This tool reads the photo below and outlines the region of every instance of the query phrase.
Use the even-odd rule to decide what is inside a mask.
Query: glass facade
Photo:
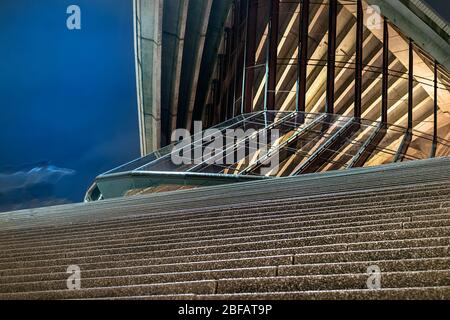
[[[431,158],[429,150],[433,144],[433,136],[426,133],[394,125],[387,125],[381,122],[360,119],[337,114],[267,111],[243,115],[215,127],[215,130],[207,130],[189,137],[188,143],[175,144],[111,171],[99,177],[97,183],[102,194],[107,192],[120,196],[142,192],[163,192],[221,184],[249,181],[253,179],[273,178],[362,167],[369,167],[398,162]],[[450,141],[439,139],[436,143],[437,156],[450,156]],[[402,141],[408,132],[412,132],[409,146],[402,152]],[[184,163],[177,163],[173,155],[182,157]],[[94,188],[90,192],[97,197],[99,191]],[[427,152],[416,152],[422,148]]]

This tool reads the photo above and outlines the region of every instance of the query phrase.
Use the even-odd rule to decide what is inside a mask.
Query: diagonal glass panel
[[[330,138],[346,125],[351,118],[346,117],[338,115],[329,115],[328,119],[321,124],[319,130],[315,131],[311,131],[311,135],[307,138],[310,139],[302,142],[306,142],[302,147],[298,149],[298,150],[302,157],[293,163],[295,167],[293,168],[292,172],[297,172],[316,151]]]
[[[242,174],[261,174],[261,170],[266,167],[266,164],[277,162],[279,163],[285,161],[288,156],[290,149],[297,143],[301,136],[306,134],[320,124],[326,117],[326,115],[312,114],[304,114],[305,122],[288,123],[293,129],[279,139],[279,141],[271,148],[269,152],[264,154],[246,168],[239,173]],[[279,170],[279,164],[277,167],[272,169],[267,175],[275,175]]]
[[[203,163],[199,166],[195,167],[191,171],[199,172],[237,174],[240,170],[240,168],[244,168],[261,152],[261,148],[267,148],[271,145],[261,140],[261,135],[268,134],[274,130],[278,130],[282,136],[292,129],[286,124],[290,121],[300,121],[301,116],[299,114],[291,113],[270,113],[269,111],[267,126],[258,131],[251,133],[244,133],[244,139],[236,139],[232,136],[230,137],[232,142],[224,148],[224,152],[214,159],[214,163]]]
[[[364,166],[369,167],[386,164],[393,163],[394,159],[399,148],[407,129],[394,126],[389,126],[385,136],[379,144],[373,154],[368,160]]]
[[[334,148],[328,149],[333,153],[329,158],[328,163],[324,164],[318,171],[320,172],[336,170],[342,169],[346,169],[348,164],[355,156],[364,144],[365,141],[370,138],[372,134],[376,131],[378,127],[377,123],[366,121],[361,121],[361,124],[359,128],[353,135],[346,137],[345,142],[342,146],[332,149]]]
[[[185,150],[191,150],[191,155],[189,164],[178,165],[173,162],[172,153],[177,144],[171,145],[164,157],[159,158],[136,169],[139,171],[187,171],[190,167],[194,166],[194,148],[200,148],[202,152],[209,142],[204,142],[210,136],[204,136],[202,131],[202,137],[192,137],[194,141],[187,146]],[[228,124],[215,127],[220,132],[224,133],[226,130],[240,128],[257,128],[265,126],[265,114],[261,112],[242,117],[239,117],[241,121],[229,121]]]

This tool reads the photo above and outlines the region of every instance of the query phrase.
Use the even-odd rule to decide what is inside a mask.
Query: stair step
[[[70,299],[101,298],[127,296],[163,295],[184,294],[206,295],[219,294],[262,293],[310,291],[349,290],[367,290],[367,282],[368,276],[364,274],[344,274],[340,275],[285,277],[252,278],[238,279],[228,279],[201,281],[126,286],[80,289],[82,290],[66,290],[40,291],[17,293],[0,293],[0,299]],[[445,270],[433,271],[404,272],[394,273],[382,273],[381,283],[384,289],[392,288],[426,287],[450,287],[450,270]]]
[[[171,299],[175,300],[248,299],[450,299],[450,291],[450,162],[450,158],[392,164],[385,166],[244,183],[102,201],[95,203],[69,205],[0,214],[0,299]],[[81,268],[81,290],[67,290],[67,267],[75,264]],[[378,266],[381,271],[381,290],[367,290],[368,266]]]
[[[441,228],[409,229],[402,230],[380,231],[376,231],[361,233],[353,233],[328,236],[320,236],[278,240],[259,241],[253,242],[245,241],[234,244],[224,244],[218,245],[176,249],[172,250],[159,250],[151,251],[144,249],[128,254],[119,254],[99,256],[87,256],[67,257],[60,259],[53,259],[49,260],[43,259],[35,261],[16,261],[8,263],[0,264],[0,275],[7,275],[22,274],[20,272],[29,272],[32,270],[49,270],[49,272],[62,272],[61,265],[64,269],[71,265],[76,264],[80,266],[85,265],[96,265],[100,268],[112,268],[123,265],[126,266],[134,262],[141,263],[143,259],[153,259],[153,261],[161,260],[161,253],[166,257],[187,256],[187,259],[191,260],[197,255],[210,255],[222,253],[242,252],[259,250],[257,251],[285,248],[295,248],[324,246],[336,244],[357,243],[361,243],[424,238],[450,237],[450,227],[443,227]]]
[[[204,214],[196,211],[183,215],[177,215],[178,218],[176,223],[168,212],[163,217],[155,217],[151,215],[137,216],[125,219],[118,219],[103,221],[95,220],[95,226],[92,225],[93,221],[77,224],[71,223],[64,226],[57,226],[56,231],[54,226],[40,230],[33,229],[28,232],[24,230],[19,234],[13,232],[12,244],[22,239],[25,240],[35,241],[36,237],[48,236],[69,237],[73,234],[75,229],[77,235],[90,234],[94,229],[96,234],[100,234],[104,230],[117,233],[122,230],[129,230],[134,227],[140,229],[145,227],[145,230],[170,230],[176,228],[196,228],[206,225],[210,220],[213,224],[224,223],[229,223],[229,218],[238,218],[240,222],[250,221],[256,217],[264,218],[272,216],[276,213],[282,213],[287,216],[291,212],[296,215],[302,213],[306,214],[311,213],[318,214],[322,212],[338,214],[340,212],[348,212],[352,209],[357,212],[367,208],[367,199],[373,199],[365,197],[364,202],[359,202],[351,204],[346,204],[333,202],[330,204],[326,203],[322,204],[312,203],[310,207],[297,200],[294,208],[285,207],[282,203],[278,206],[272,204],[262,203],[263,209],[253,208],[248,208],[248,206],[235,208],[230,215],[226,209],[216,209],[210,213]],[[396,212],[407,210],[405,204],[409,205],[416,204],[427,210],[428,207],[424,206],[423,199],[420,197],[415,201],[409,197],[406,199],[402,196],[396,195],[396,200],[384,198],[382,202],[375,202],[371,212],[376,213],[377,206],[380,213],[389,212],[389,208],[395,209]],[[426,202],[432,204],[428,209],[437,208],[448,208],[450,204],[446,203],[442,205],[435,203],[440,201],[445,202],[448,198],[448,194],[429,198],[428,197]],[[8,244],[7,232],[3,232],[0,236],[0,239],[3,239],[2,244]],[[155,219],[163,219],[163,222],[159,222]],[[352,202],[356,202],[353,198]]]
[[[229,237],[234,235],[247,236],[254,236],[260,234],[264,234],[270,231],[282,230],[283,232],[316,230],[337,228],[342,227],[352,227],[384,223],[396,223],[408,222],[416,215],[423,215],[423,211],[416,212],[408,212],[397,214],[386,214],[382,216],[371,217],[370,215],[355,217],[338,218],[319,220],[311,219],[307,220],[300,218],[298,222],[290,218],[288,222],[284,222],[278,223],[279,219],[272,219],[272,224],[261,223],[256,226],[248,227],[235,227],[235,229],[200,232],[185,234],[178,233],[174,240],[168,237],[168,240],[161,240],[167,237],[157,236],[158,243],[167,243],[185,241],[192,239],[203,240],[219,239],[223,237]],[[155,237],[142,235],[144,236],[135,238],[135,234],[126,233],[121,235],[116,235],[114,239],[121,238],[123,240],[106,240],[100,241],[97,239],[93,245],[90,239],[87,243],[78,238],[76,244],[72,241],[68,243],[55,245],[47,243],[37,243],[29,247],[22,247],[11,249],[3,248],[0,257],[0,262],[4,259],[10,257],[18,258],[24,256],[32,256],[37,254],[42,255],[58,250],[62,251],[81,250],[94,250],[99,247],[105,249],[126,247],[140,242],[144,242],[150,245]],[[427,223],[423,219],[415,222],[425,224],[428,226],[441,226],[441,220],[438,220],[433,223]],[[429,218],[435,217],[433,213],[429,211]],[[417,225],[404,224],[404,227]],[[439,218],[443,217],[438,212]]]
[[[369,289],[357,290],[341,290],[319,291],[273,293],[257,294],[238,294],[216,295],[183,295],[135,297],[130,299],[155,300],[219,300],[230,301],[237,300],[241,301],[250,300],[324,300],[450,300],[450,287],[423,287],[421,288],[411,288],[368,290]]]
[[[340,274],[355,273],[366,273],[369,266],[377,265],[383,272],[401,272],[416,271],[439,270],[446,270],[450,265],[450,257],[444,257],[442,258],[428,258],[412,259],[390,260],[373,260],[369,261],[325,263],[309,264],[304,264],[288,266],[278,266],[278,276],[290,276],[313,275]]]
[[[327,290],[348,290],[357,289],[362,290],[367,288],[368,274],[343,274],[341,275],[312,276],[282,277],[241,279],[223,279],[218,281],[217,290],[216,294],[245,293],[256,292],[254,293],[271,292]],[[431,287],[440,286],[450,286],[450,270],[432,271],[424,271],[389,273],[381,273],[381,284],[383,288]]]
[[[216,280],[231,278],[254,278],[259,277],[266,278],[278,276],[284,277],[291,276],[319,275],[336,274],[365,274],[369,266],[376,265],[384,272],[405,272],[439,270],[444,270],[449,266],[450,258],[437,258],[433,259],[393,260],[326,264],[304,265],[287,265],[249,268],[229,269],[152,274],[151,267],[134,268],[132,273],[122,270],[118,270],[114,273],[96,274],[95,278],[91,272],[83,272],[82,285],[84,289],[88,288],[139,285],[153,283],[167,283],[179,281],[186,282],[193,281]],[[29,282],[0,284],[0,293],[15,292],[62,290],[67,289],[67,274],[60,274],[59,280],[50,280]]]
[[[147,243],[154,239],[168,242],[173,241],[188,240],[195,237],[200,240],[221,236],[237,234],[246,235],[250,234],[265,233],[269,230],[276,230],[290,228],[294,230],[297,228],[312,229],[317,225],[317,229],[340,224],[356,225],[373,224],[377,221],[396,222],[409,222],[414,216],[421,216],[416,222],[425,222],[427,216],[432,220],[442,219],[443,212],[448,212],[449,209],[440,205],[423,204],[419,206],[407,207],[403,206],[398,212],[389,213],[399,208],[385,208],[382,213],[375,214],[370,210],[365,210],[350,212],[346,212],[342,214],[334,213],[317,214],[312,217],[308,215],[298,214],[277,214],[259,218],[254,218],[248,222],[217,222],[211,225],[194,226],[188,230],[175,228],[148,232],[144,226],[136,232],[132,230],[126,230],[118,234],[112,231],[108,235],[100,237],[91,235],[87,238],[77,235],[77,242],[73,243],[73,235],[67,235],[68,239],[54,238],[47,242],[38,238],[33,241],[27,242],[16,241],[15,245],[0,244],[2,250],[0,257],[7,257],[9,252],[15,255],[27,250],[35,252],[37,247],[42,255],[47,251],[55,251],[58,245],[66,251],[75,248],[89,250],[92,246],[92,242],[105,248],[135,243],[141,239]],[[107,242],[108,246],[102,245]],[[76,233],[76,228],[72,231]],[[209,231],[200,231],[204,229]]]

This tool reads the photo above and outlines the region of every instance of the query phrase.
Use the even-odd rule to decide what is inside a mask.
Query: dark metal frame
[[[383,28],[383,64],[382,87],[382,99],[381,122],[387,125],[388,119],[388,101],[389,79],[389,29],[388,20],[384,17]]]
[[[306,81],[307,77],[308,53],[308,44],[309,18],[310,0],[302,0],[300,24],[299,39],[298,47],[299,49],[298,61],[297,78],[297,92],[296,111],[305,112],[306,108],[306,97],[307,85]]]
[[[277,72],[278,31],[279,27],[279,0],[270,0],[270,9],[268,29],[268,45],[266,61],[266,82],[265,91],[264,110],[275,110],[276,96]]]
[[[327,71],[327,84],[326,113],[334,114],[335,82],[335,68],[336,48],[337,18],[338,4],[338,0],[329,0],[329,23],[328,46]]]
[[[409,55],[408,86],[408,126],[407,124],[408,130],[412,130],[413,126],[413,118],[414,88],[414,65],[413,44],[413,40],[409,38]]]
[[[253,98],[254,76],[254,72],[256,49],[256,38],[257,20],[258,0],[247,0],[248,2],[246,20],[245,54],[245,62],[243,70],[243,93],[241,109],[242,113],[248,113],[252,112],[253,106]]]
[[[364,16],[362,2],[362,0],[357,0],[357,21],[356,26],[357,26],[356,47],[356,51],[355,82],[355,92],[354,115],[356,121],[360,121],[362,109],[362,84],[363,62],[363,44],[364,22],[363,18]]]
[[[232,30],[229,28],[225,28],[224,33],[224,42],[225,44],[224,51],[223,72],[221,73],[222,79],[222,91],[220,119],[222,123],[227,119],[228,115],[229,100],[230,96],[229,94],[230,82],[227,76],[232,74],[231,69],[231,65],[230,60],[231,62],[232,46]]]
[[[242,64],[241,43],[241,34],[240,30],[241,20],[241,5],[242,0],[234,0],[233,5],[233,57],[234,64],[233,77],[233,97],[232,102],[229,107],[229,118],[232,118],[236,116],[236,104],[239,94],[241,94],[238,88],[240,81],[238,80],[239,76],[240,66]]]
[[[234,24],[233,28],[234,38],[234,46],[235,50],[234,57],[234,63],[233,96],[232,110],[230,111],[231,115],[231,119],[241,113],[241,110],[239,102],[242,98],[242,89],[243,77],[244,73],[240,71],[245,67],[245,66],[243,61],[245,57],[244,43],[243,40],[245,41],[245,37],[243,37],[243,32],[241,29],[242,23],[243,9],[245,2],[244,0],[234,0]]]
[[[433,111],[434,117],[433,139],[433,141],[432,148],[430,157],[432,158],[436,157],[437,146],[438,140],[438,112],[439,108],[438,103],[438,64],[436,60],[434,63],[434,113]]]

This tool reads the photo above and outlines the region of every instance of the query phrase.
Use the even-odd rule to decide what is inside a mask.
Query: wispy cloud
[[[46,164],[32,167],[29,169],[22,169],[15,171],[11,169],[0,172],[0,211],[14,210],[65,203],[68,202],[64,199],[60,199],[55,196],[55,187],[60,180],[67,176],[74,175],[76,171],[64,168],[59,168],[55,166]]]

